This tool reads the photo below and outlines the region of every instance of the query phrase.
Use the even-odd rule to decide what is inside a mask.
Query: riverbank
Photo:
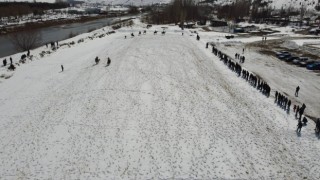
[[[47,27],[42,27],[37,29],[41,35],[41,41],[39,42],[39,46],[45,45],[46,44],[52,41],[54,42],[63,40],[80,34],[90,32],[96,29],[102,28],[106,26],[112,26],[112,28],[116,29],[118,28],[117,24],[120,23],[120,25],[124,23],[124,21],[126,21],[132,18],[133,17],[127,16],[123,16],[125,17],[117,18],[102,18],[83,22],[79,22],[60,24],[54,25]],[[3,57],[20,52],[14,47],[14,45],[7,36],[9,34],[2,34],[4,35],[0,35],[0,57]]]
[[[27,29],[36,29],[49,27],[53,26],[69,24],[74,23],[83,23],[96,20],[99,19],[108,18],[112,18],[112,17],[104,15],[98,15],[96,16],[83,16],[79,18],[73,19],[59,19],[44,21],[34,22],[17,25],[4,27],[0,28],[0,36],[2,35],[6,35],[12,33],[19,32],[23,31]]]

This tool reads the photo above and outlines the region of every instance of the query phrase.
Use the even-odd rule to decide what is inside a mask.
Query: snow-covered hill
[[[274,8],[279,9],[282,7],[285,8],[291,7],[298,8],[302,6],[300,5],[303,5],[309,9],[314,9],[318,2],[318,0],[265,0],[271,2],[271,6]],[[83,1],[92,2],[104,2],[108,4],[112,4],[115,5],[119,4],[124,5],[145,5],[157,3],[168,3],[172,1],[170,0],[85,0]],[[216,0],[215,4],[226,4],[231,3],[237,1],[235,0]],[[36,0],[39,2],[55,2],[55,0]],[[15,0],[18,1],[34,1],[32,0]],[[195,0],[200,2],[205,0]],[[8,1],[6,0],[0,0],[0,2],[3,1]]]
[[[84,42],[69,46],[63,46],[56,51],[41,58],[38,53],[49,48],[43,47],[31,51],[35,59],[19,66],[11,78],[0,80],[0,178],[7,179],[319,179],[320,155],[320,144],[314,133],[314,126],[311,122],[303,128],[301,137],[296,134],[296,121],[293,114],[288,114],[274,104],[274,99],[266,97],[229,69],[205,47],[205,42],[225,37],[222,33],[199,32],[206,40],[196,41],[194,33],[187,31],[182,35],[178,27],[168,26],[166,35],[153,35],[154,29],[161,30],[161,26],[154,26],[148,30],[146,35],[137,36],[138,31],[145,30],[145,25],[136,21],[136,25],[120,29],[114,34],[99,38],[85,38],[105,34],[102,29],[73,38],[74,42],[85,37]],[[279,82],[282,75],[275,65],[269,76]],[[267,65],[258,65],[255,59],[248,58],[245,63],[256,64],[256,68],[264,69]],[[298,96],[302,98],[310,88],[305,87]],[[102,60],[97,66],[94,62],[96,55]],[[106,66],[107,56],[111,58],[111,66]],[[318,84],[318,78],[309,78],[313,83]],[[316,77],[316,75],[304,73],[304,77]],[[132,31],[137,35],[133,38],[128,36]],[[291,73],[284,81],[290,83]],[[64,71],[60,72],[60,64],[64,64]],[[312,97],[317,100],[319,93],[315,93]],[[1,72],[7,72],[4,67],[0,67]],[[14,60],[18,59],[18,54],[13,56]]]
[[[269,2],[272,8],[280,9],[281,7],[286,8],[290,7],[299,8],[303,5],[304,6],[309,9],[314,9],[318,2],[318,0],[265,0]],[[217,0],[216,3],[217,4],[226,4],[231,3],[237,1],[235,0]]]
[[[172,0],[85,0],[83,1],[90,2],[106,2],[106,3],[115,5],[119,4],[132,5],[143,5],[155,3],[167,3],[171,1]],[[53,3],[57,0],[37,0],[37,2],[46,2]],[[14,0],[17,1],[26,1],[33,2],[33,0]],[[10,0],[0,0],[0,2],[5,2]]]
[[[282,7],[285,8],[291,7],[298,8],[302,6],[300,5],[303,5],[309,9],[313,9],[318,2],[318,0],[265,0],[269,2],[270,2],[271,7],[279,9]],[[162,3],[168,3],[172,1],[170,0],[87,0],[85,1],[96,2],[103,2],[115,4],[128,4],[139,5],[143,4]],[[235,0],[216,0],[215,4],[226,4],[231,3],[237,1]],[[200,2],[204,0],[194,0]]]
[[[163,3],[167,3],[171,1],[172,0],[84,0],[82,1],[91,2],[106,2],[107,4],[111,4],[115,5],[119,4],[120,5],[124,4],[125,5],[144,5],[148,4]],[[53,3],[57,0],[37,0],[37,2],[46,2]],[[26,1],[33,2],[33,0],[14,0],[18,2],[21,1]],[[0,2],[6,2],[11,0],[0,0]],[[67,0],[63,0],[65,1]]]

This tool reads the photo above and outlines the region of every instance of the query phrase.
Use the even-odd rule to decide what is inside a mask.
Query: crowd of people
[[[238,77],[242,77],[244,79],[252,86],[258,90],[263,94],[268,97],[270,96],[271,89],[269,85],[256,75],[253,74],[243,68],[242,67],[242,66],[238,63],[243,63],[244,61],[244,56],[240,56],[240,54],[236,54],[237,59],[239,59],[239,62],[237,62],[227,55],[220,51],[214,46],[212,48],[212,52],[217,56],[219,57],[221,61],[223,61],[226,66],[229,66],[227,67],[238,75]]]
[[[276,91],[275,94],[275,104],[276,102],[278,106],[283,109],[289,113],[290,112],[291,100],[287,97],[281,94],[280,92]]]
[[[244,63],[245,61],[245,56],[242,56],[238,53],[235,54],[235,59],[239,59],[240,63]]]
[[[32,55],[30,54],[30,50],[28,50],[26,54],[22,54],[20,59],[19,62],[21,63],[25,63],[27,57],[30,57],[28,58],[32,59]],[[16,68],[14,64],[13,65],[13,60],[11,56],[10,58],[10,65],[8,66],[8,70],[14,71]],[[6,67],[8,63],[6,58],[5,60],[4,58],[3,63],[3,67]]]
[[[226,66],[238,75],[238,77],[241,77],[245,80],[252,86],[258,90],[263,94],[268,97],[270,96],[271,88],[268,84],[269,83],[264,82],[263,79],[252,73],[245,69],[239,64],[240,63],[244,63],[245,57],[240,55],[239,53],[235,53],[235,59],[233,59],[219,50],[213,45],[212,46],[212,53],[220,58],[221,62],[222,60]],[[297,132],[298,133],[300,133],[302,127],[307,125],[308,120],[306,116],[303,116],[306,106],[304,103],[300,108],[299,105],[294,105],[293,110],[295,114],[296,119],[298,119]],[[292,102],[289,98],[277,91],[275,93],[275,103],[289,114],[292,103]],[[320,136],[320,117],[316,122],[316,126],[315,130],[318,135]],[[298,95],[300,88],[298,85],[295,92],[295,96],[298,97]],[[206,48],[208,48],[209,43],[206,43]],[[235,60],[239,60],[239,62],[238,64],[238,62]]]

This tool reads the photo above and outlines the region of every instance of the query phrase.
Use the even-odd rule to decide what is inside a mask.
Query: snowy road
[[[272,99],[268,99],[252,88],[244,81],[231,72],[199,42],[193,37],[180,35],[172,32],[164,36],[151,34],[133,38],[123,39],[124,34],[119,33],[108,37],[87,42],[75,47],[60,50],[56,53],[21,67],[12,78],[0,84],[0,139],[0,178],[7,179],[132,179],[164,179],[175,178],[192,179],[233,178],[276,179],[320,179],[319,142],[310,127],[303,128],[301,137],[297,137],[295,130],[296,121],[274,105]],[[112,58],[111,66],[105,68],[107,56]],[[94,66],[94,59],[98,55],[101,59],[100,64]],[[64,65],[65,71],[59,73],[60,64]]]

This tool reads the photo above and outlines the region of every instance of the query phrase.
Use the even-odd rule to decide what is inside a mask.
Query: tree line
[[[68,7],[68,4],[62,2],[56,3],[43,3],[37,2],[33,3],[25,2],[0,2],[0,18],[2,17],[6,17],[13,16],[17,17],[33,13],[35,15],[41,15],[46,10],[53,9],[57,9],[64,8]]]
[[[176,23],[174,24],[182,23],[188,21],[195,21],[200,19],[201,17],[200,8],[196,3],[194,0],[173,0],[168,6],[162,7],[156,6],[152,8],[150,17],[148,17],[148,21],[152,23],[160,24],[171,23]]]

